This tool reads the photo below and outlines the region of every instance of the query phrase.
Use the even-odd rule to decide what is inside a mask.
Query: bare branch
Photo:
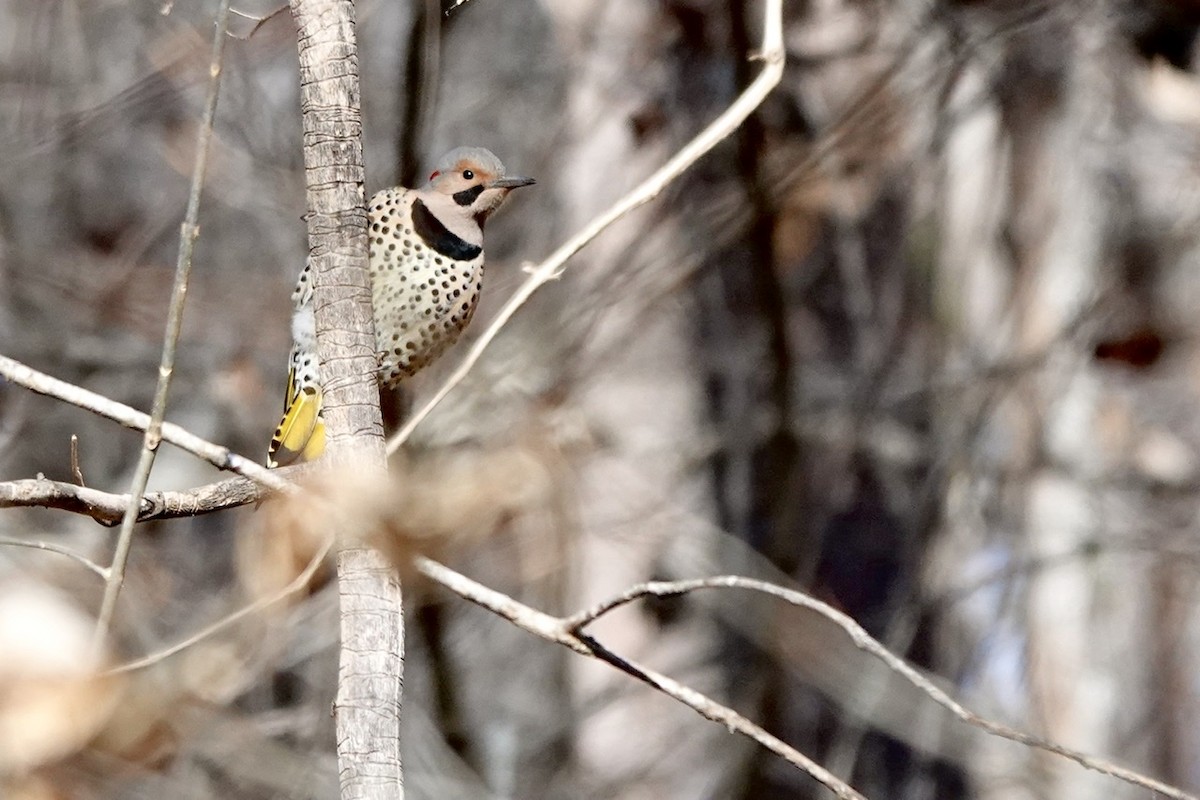
[[[540,264],[525,269],[530,274],[472,346],[462,361],[433,395],[388,442],[387,451],[392,454],[410,437],[413,431],[467,375],[499,332],[538,289],[559,277],[566,261],[622,217],[653,199],[709,151],[736,130],[766,98],[782,78],[785,59],[782,34],[782,0],[766,0],[764,7],[764,26],[761,53],[764,69],[730,107],[648,178],[564,243]]]
[[[79,553],[64,547],[50,543],[32,540],[22,540],[5,537],[0,537],[0,546],[20,547],[40,550],[65,556],[77,562],[104,580],[108,580],[109,570],[103,567]]]
[[[242,40],[248,40],[256,34],[260,28],[273,19],[289,9],[288,2],[283,2],[273,10],[261,16],[254,15],[235,9],[231,9],[232,14],[253,24],[246,33],[228,33],[234,38]]]
[[[80,487],[86,486],[79,462],[78,444],[79,440],[77,434],[72,434],[70,441],[70,461],[73,476]]]
[[[444,13],[445,16],[449,16],[453,12],[461,6],[466,4],[470,0],[456,0]]]
[[[230,0],[219,0],[209,70],[210,80],[201,122],[197,135],[197,151],[184,221],[181,226],[180,243],[155,393],[142,451],[130,485],[128,508],[123,517],[98,616],[93,641],[93,648],[97,653],[103,647],[123,584],[135,526],[160,443],[186,300],[195,242],[199,234],[198,218],[201,192],[207,169],[207,159],[219,93]]]
[[[9,357],[0,355],[0,377],[42,395],[54,398],[115,421],[134,430],[145,431],[149,424],[149,415],[73,384],[51,377]],[[161,432],[162,440],[203,459],[220,469],[235,472],[275,491],[292,491],[295,487],[281,475],[225,447],[210,442],[173,423],[164,423]]]
[[[849,616],[827,604],[804,593],[759,580],[737,576],[719,576],[709,578],[664,582],[648,582],[631,587],[620,594],[563,620],[571,634],[580,635],[583,627],[617,608],[644,597],[672,597],[703,589],[730,588],[750,590],[770,595],[792,605],[814,611],[843,629],[857,647],[881,660],[887,667],[907,680],[960,720],[996,736],[1067,758],[1086,768],[1177,800],[1197,800],[1196,796],[1132,770],[989,720],[969,710],[870,635]]]
[[[283,601],[306,588],[334,545],[336,537],[330,536],[310,560],[303,570],[291,582],[274,594],[256,601],[235,611],[175,644],[149,655],[113,668],[109,673],[119,673],[135,671],[155,665],[220,632],[241,620]]]
[[[701,693],[665,675],[611,652],[592,637],[579,633],[573,622],[575,617],[557,618],[525,605],[506,595],[491,589],[435,561],[419,556],[414,563],[421,573],[458,595],[508,620],[518,627],[545,640],[563,645],[580,654],[596,658],[664,693],[696,711],[707,719],[723,724],[730,730],[746,736],[805,772],[825,786],[838,797],[847,800],[866,800],[860,793],[802,753],[736,712]]]
[[[129,494],[116,494],[40,477],[0,483],[0,508],[17,507],[41,507],[61,510],[88,516],[106,526],[114,526],[120,522],[130,501]],[[150,492],[142,495],[137,522],[191,517],[248,504],[263,499],[264,494],[259,485],[246,478],[236,477],[187,490]]]

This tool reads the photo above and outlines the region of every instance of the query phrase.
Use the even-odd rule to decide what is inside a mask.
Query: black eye
[[[475,176],[472,170],[467,169],[462,172],[462,177],[467,180],[472,180]]]

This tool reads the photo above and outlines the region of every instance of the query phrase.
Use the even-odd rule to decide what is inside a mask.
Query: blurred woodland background
[[[395,468],[411,482],[405,498],[448,531],[439,556],[469,575],[551,613],[566,613],[643,580],[740,573],[803,588],[834,604],[981,713],[1193,789],[1200,788],[1200,620],[1196,615],[1200,471],[1200,91],[1195,62],[1200,3],[1192,0],[792,0],[786,6],[787,75],[753,119],[654,202],[609,229],[513,320],[470,376],[417,431]],[[423,181],[432,160],[459,143],[490,147],[513,172],[538,177],[489,226],[487,283],[476,333],[536,261],[666,160],[753,79],[761,11],[752,0],[475,0],[444,17],[438,0],[361,0],[357,5],[368,190]],[[203,98],[214,2],[155,0],[0,0],[0,352],[137,408],[149,409]],[[829,793],[788,764],[623,675],[536,639],[460,599],[412,582],[402,742],[410,798],[818,798]],[[745,593],[711,592],[626,608],[594,626],[603,643],[729,703],[877,800],[1149,798],[1152,794],[960,724],[817,616]],[[306,251],[295,28],[275,0],[237,0],[181,348],[168,419],[257,460],[277,420],[284,386],[291,290]],[[131,678],[106,733],[80,753],[73,747],[9,789],[18,798],[334,798],[338,788],[330,707],[337,675],[337,595],[328,582],[284,610],[226,632]],[[120,655],[151,653],[245,604],[262,569],[261,511],[241,510],[141,526],[114,630]],[[70,435],[87,486],[125,492],[142,436],[0,380],[0,481],[39,475],[71,482]],[[19,617],[45,634],[91,625],[103,582],[56,554],[0,546],[0,724],[21,639],[3,638]],[[114,534],[89,519],[47,509],[0,511],[0,536],[52,542],[108,562]],[[150,488],[190,488],[216,479],[216,470],[170,447],[162,449]],[[461,345],[387,403],[398,411],[428,395],[462,354]],[[0,726],[0,775],[23,764],[13,745],[28,734]]]

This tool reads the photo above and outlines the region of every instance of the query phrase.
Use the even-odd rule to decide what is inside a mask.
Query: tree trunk
[[[328,461],[337,468],[377,471],[386,469],[376,378],[376,359],[367,248],[359,86],[353,3],[349,0],[294,0],[291,7],[298,31],[309,239],[314,273],[314,309],[324,388],[323,410],[327,434]],[[404,659],[400,584],[393,568],[375,551],[348,545],[339,551],[338,571],[341,612],[341,643],[338,686],[334,709],[342,798],[396,798],[404,796],[398,732]]]

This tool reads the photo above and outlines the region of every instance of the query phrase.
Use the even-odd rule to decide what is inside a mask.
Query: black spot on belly
[[[417,199],[413,202],[412,213],[413,222],[417,234],[427,245],[440,254],[459,261],[470,261],[478,257],[482,252],[482,247],[467,242],[451,232],[437,219],[421,200]]]

